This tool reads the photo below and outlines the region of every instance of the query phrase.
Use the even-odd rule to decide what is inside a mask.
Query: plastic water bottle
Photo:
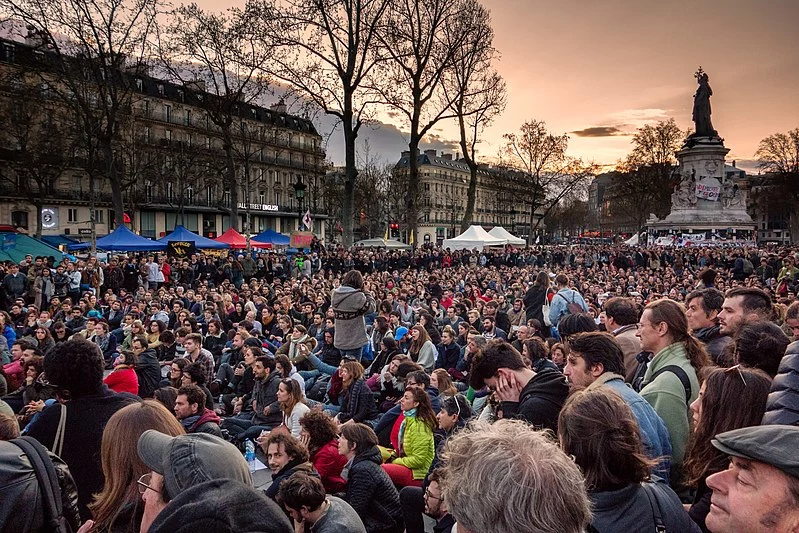
[[[255,462],[256,458],[255,451],[255,445],[252,439],[247,439],[245,443],[245,459],[251,472],[255,471]]]

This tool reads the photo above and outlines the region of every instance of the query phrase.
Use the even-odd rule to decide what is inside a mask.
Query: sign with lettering
[[[271,204],[253,204],[239,203],[238,206],[239,209],[247,209],[249,204],[249,209],[253,210],[262,211],[266,211],[275,212],[279,211],[279,206]]]
[[[92,230],[89,228],[79,228],[78,230],[78,234],[81,235],[92,235]]]
[[[191,241],[168,241],[167,253],[169,257],[184,258],[188,257],[195,253],[196,250],[195,243]]]
[[[706,178],[697,182],[695,192],[696,197],[699,198],[710,201],[718,201],[721,191],[721,186],[718,180],[713,178]]]

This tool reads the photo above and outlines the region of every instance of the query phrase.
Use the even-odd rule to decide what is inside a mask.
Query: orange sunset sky
[[[544,120],[553,133],[570,135],[569,154],[609,166],[629,153],[631,134],[641,125],[674,117],[682,129],[691,127],[692,96],[696,87],[693,73],[700,64],[709,74],[712,88],[713,124],[731,150],[728,158],[746,169],[754,169],[753,156],[762,137],[799,127],[799,1],[795,0],[724,0],[710,1],[664,0],[561,0],[555,3],[541,0],[482,0],[491,13],[496,46],[503,55],[496,66],[508,85],[508,103],[504,113],[487,132],[480,150],[483,157],[494,158],[504,133],[514,131],[527,119]],[[404,145],[403,124],[386,122],[363,133],[372,150],[387,162],[396,162]],[[446,124],[437,129],[424,147],[455,151],[456,129]],[[328,140],[328,158],[340,165],[343,161],[343,141],[336,132]],[[201,0],[200,5],[210,10],[225,9],[232,4],[211,0]],[[317,124],[323,135],[331,129],[324,119]]]

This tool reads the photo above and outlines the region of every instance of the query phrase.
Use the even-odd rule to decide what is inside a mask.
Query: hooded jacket
[[[283,421],[283,414],[279,407],[277,399],[277,393],[281,378],[279,374],[275,371],[270,373],[265,381],[255,380],[252,396],[256,403],[256,407],[254,412],[252,421],[254,425],[275,426],[280,425]],[[269,408],[268,414],[264,414],[265,409]]]
[[[360,348],[369,342],[366,332],[364,315],[375,312],[376,308],[375,299],[369,294],[349,286],[340,286],[331,293],[331,306],[334,311],[336,325],[334,343],[335,347],[341,350],[348,350]]]
[[[375,446],[361,454],[354,457],[349,468],[346,494],[344,498],[362,519],[367,532],[385,531],[395,527],[402,522],[402,511],[398,492],[388,475],[381,466],[382,461],[379,449]]]
[[[151,398],[156,389],[158,389],[161,379],[161,368],[155,350],[149,348],[140,354],[135,369],[138,379],[139,388],[138,395],[142,398]]]
[[[724,353],[725,349],[732,341],[732,337],[720,334],[720,325],[704,328],[694,331],[694,335],[705,345],[714,363],[720,366],[728,367],[724,360]]]
[[[569,389],[564,374],[551,369],[547,369],[537,374],[523,387],[521,392],[519,402],[501,402],[501,408],[504,418],[516,418],[523,419],[537,428],[550,429],[557,433],[557,422],[559,414],[568,394]]]
[[[219,416],[214,411],[207,408],[204,408],[197,419],[190,426],[185,428],[187,433],[206,433],[214,435],[218,437],[222,437],[219,425],[221,420]]]

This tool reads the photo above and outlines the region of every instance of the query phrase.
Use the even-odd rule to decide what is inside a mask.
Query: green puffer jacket
[[[414,417],[405,419],[405,428],[403,436],[403,456],[395,459],[392,463],[404,466],[412,470],[414,479],[424,479],[433,461],[435,450],[433,431],[420,419]]]

